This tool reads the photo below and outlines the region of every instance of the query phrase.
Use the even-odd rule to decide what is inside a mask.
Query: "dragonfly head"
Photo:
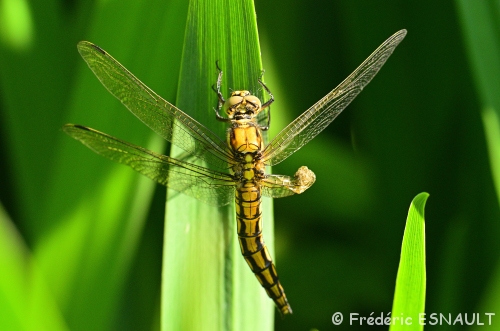
[[[239,120],[248,119],[252,119],[260,112],[262,108],[261,102],[258,97],[251,95],[250,91],[242,90],[240,91],[233,91],[229,99],[225,103],[224,110],[229,119]]]

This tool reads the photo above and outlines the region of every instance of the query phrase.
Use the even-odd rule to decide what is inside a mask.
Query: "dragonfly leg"
[[[265,90],[269,95],[270,99],[265,103],[262,105],[262,109],[264,109],[270,106],[274,101],[274,97],[270,90],[267,86],[262,80],[265,70],[262,70],[261,74],[259,77],[258,81],[259,83]]]
[[[219,61],[217,59],[216,64],[216,65],[218,72],[218,76],[216,84],[213,85],[212,88],[216,93],[218,97],[218,103],[217,108],[214,109],[214,110],[216,114],[216,119],[223,122],[226,122],[231,121],[221,115],[220,116],[220,111],[225,102],[225,100],[220,90],[222,81],[222,77],[223,73],[219,65]]]
[[[265,84],[262,80],[265,70],[262,70],[261,74],[259,77],[258,81],[261,86],[265,89],[265,91],[269,94],[270,98],[267,102],[262,105],[261,109],[263,110],[267,108],[267,125],[263,127],[261,127],[261,130],[265,131],[269,129],[270,125],[271,117],[270,106],[274,101],[274,97],[270,90]]]

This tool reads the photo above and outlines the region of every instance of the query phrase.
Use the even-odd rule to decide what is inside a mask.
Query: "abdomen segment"
[[[252,182],[248,182],[236,190],[236,208],[237,230],[240,248],[243,255],[250,268],[266,291],[268,295],[275,302],[282,315],[291,314],[292,310],[286,298],[283,288],[280,283],[276,270],[271,257],[263,240],[262,231],[261,204],[261,189]]]

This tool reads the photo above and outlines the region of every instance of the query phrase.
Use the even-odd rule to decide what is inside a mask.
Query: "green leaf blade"
[[[425,266],[425,230],[424,209],[426,201],[429,195],[426,193],[421,193],[414,198],[411,204],[408,215],[403,239],[400,262],[397,275],[396,286],[391,317],[392,319],[390,331],[407,330],[423,330],[423,324],[421,324],[420,319],[425,310],[426,271]]]
[[[168,191],[163,264],[162,314],[162,330],[273,330],[274,304],[267,296],[241,255],[236,236],[234,203],[227,207],[217,208],[208,206],[191,198]],[[261,69],[260,50],[253,1],[237,1],[192,0],[189,6],[176,106],[225,140],[227,124],[216,121],[213,109],[217,106],[217,97],[212,88],[217,79],[217,60],[223,72],[222,93],[227,98],[231,90],[249,89],[263,101],[262,91],[256,89]],[[269,249],[273,253],[272,202],[266,199],[263,203],[264,235]],[[171,155],[177,158],[182,151],[173,146]]]

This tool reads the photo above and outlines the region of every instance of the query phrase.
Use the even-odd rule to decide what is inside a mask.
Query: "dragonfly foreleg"
[[[270,125],[271,117],[270,107],[269,107],[274,101],[274,97],[270,90],[263,81],[262,78],[264,74],[265,70],[262,70],[261,74],[258,79],[259,84],[263,87],[268,94],[269,94],[270,98],[267,102],[262,105],[261,108],[263,110],[267,108],[267,125],[263,127],[261,127],[261,130],[265,131],[269,129]]]
[[[226,122],[231,121],[221,115],[220,116],[220,111],[222,108],[225,102],[225,100],[220,90],[222,81],[222,78],[223,72],[219,65],[219,61],[217,59],[216,63],[216,67],[218,71],[218,76],[216,84],[213,85],[212,88],[216,93],[218,97],[218,104],[216,109],[214,109],[214,110],[216,114],[216,119],[223,122]]]

